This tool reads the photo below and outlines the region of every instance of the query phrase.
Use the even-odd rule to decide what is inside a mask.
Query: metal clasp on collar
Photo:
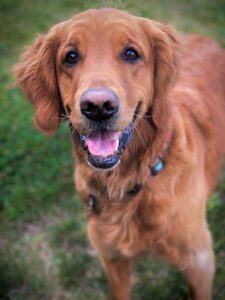
[[[127,191],[127,194],[130,196],[134,196],[138,194],[143,187],[144,186],[140,183],[136,183],[133,188]]]
[[[87,215],[88,217],[92,214],[95,209],[96,205],[96,200],[95,196],[94,196],[91,194],[88,195]]]

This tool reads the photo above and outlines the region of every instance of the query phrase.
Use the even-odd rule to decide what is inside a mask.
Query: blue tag
[[[155,176],[161,172],[164,167],[164,162],[160,159],[158,159],[155,165],[151,167],[151,175],[154,176]]]

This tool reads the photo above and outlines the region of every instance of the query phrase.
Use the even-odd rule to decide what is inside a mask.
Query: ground
[[[179,33],[194,32],[214,37],[221,44],[225,47],[224,24],[225,2],[221,0],[214,1],[206,0],[188,0],[146,1],[142,0],[114,1],[50,0],[46,1],[12,0],[0,0],[0,7],[0,163],[0,299],[33,300],[105,300],[109,294],[105,275],[96,256],[86,237],[85,219],[81,202],[74,189],[72,176],[73,166],[70,133],[65,123],[53,138],[49,139],[34,128],[32,122],[33,108],[25,100],[23,95],[14,85],[11,69],[26,45],[32,42],[37,33],[43,33],[54,24],[80,11],[91,7],[112,6],[129,11],[134,14],[159,20],[174,25]],[[157,300],[187,299],[187,287],[180,273],[158,260],[146,258],[133,266],[133,299],[142,300],[152,299]],[[210,227],[214,237],[217,268],[214,289],[214,299],[223,300],[225,292],[225,177],[222,174],[219,186],[213,194],[209,203],[208,216]]]

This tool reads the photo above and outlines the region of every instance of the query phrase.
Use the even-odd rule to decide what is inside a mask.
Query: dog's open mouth
[[[103,130],[94,132],[87,136],[80,135],[80,141],[83,148],[87,151],[88,155],[88,160],[89,164],[96,168],[101,169],[109,169],[115,167],[119,163],[121,154],[125,150],[129,143],[131,139],[132,135],[132,129],[138,113],[140,104],[136,109],[132,120],[130,124],[123,131],[119,131]]]
[[[94,133],[87,137],[80,135],[81,144],[86,151],[87,149],[88,157],[88,162],[96,168],[103,169],[108,169],[113,167],[120,161],[120,157],[122,153],[125,149],[129,143],[130,139],[132,135],[132,128],[131,123],[126,129],[121,132],[111,131],[105,131]]]

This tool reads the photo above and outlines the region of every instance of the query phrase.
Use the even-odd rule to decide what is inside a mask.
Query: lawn
[[[106,279],[99,262],[86,237],[85,221],[81,202],[74,189],[73,180],[73,166],[70,133],[65,123],[53,138],[48,138],[35,129],[32,122],[33,108],[25,100],[19,89],[15,87],[11,70],[25,46],[32,42],[37,33],[45,33],[53,24],[64,20],[80,11],[91,7],[112,6],[127,10],[134,14],[159,20],[172,24],[182,33],[193,32],[212,36],[225,47],[225,0],[173,0],[156,1],[133,0],[122,1],[42,0],[37,1],[21,0],[0,0],[0,195],[0,299],[33,300],[107,300],[108,292]],[[134,265],[133,288],[133,300],[162,300],[187,299],[187,288],[181,275],[174,269],[155,259],[146,258]],[[214,237],[217,266],[214,290],[214,300],[224,300],[225,290],[225,176],[221,176],[220,184],[214,193],[209,204],[208,215],[210,226]]]

